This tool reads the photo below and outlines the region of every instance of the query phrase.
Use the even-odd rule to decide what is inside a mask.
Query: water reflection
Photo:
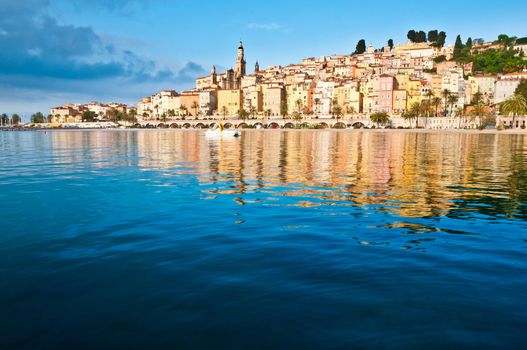
[[[527,153],[526,137],[519,135],[446,133],[327,131],[246,131],[240,139],[208,139],[199,131],[169,131],[99,132],[95,138],[92,133],[56,132],[50,134],[51,148],[60,161],[69,163],[74,169],[79,162],[88,162],[94,167],[135,166],[146,171],[164,171],[166,176],[177,174],[195,175],[206,193],[217,195],[238,195],[237,201],[242,205],[246,203],[243,195],[249,193],[263,193],[270,197],[285,196],[297,199],[295,205],[308,207],[326,205],[349,206],[379,206],[379,210],[410,218],[437,217],[468,217],[475,215],[527,218],[527,187],[526,183]]]

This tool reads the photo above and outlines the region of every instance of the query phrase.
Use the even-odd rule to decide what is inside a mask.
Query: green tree
[[[31,123],[45,123],[46,119],[46,118],[41,112],[37,112],[37,113],[32,114],[31,119]]]
[[[458,59],[461,58],[463,51],[464,46],[460,35],[458,35],[455,42],[454,49],[454,59]]]
[[[384,112],[375,112],[377,113],[373,113],[370,117],[370,119],[373,123],[377,124],[377,128],[378,127],[381,125],[387,125],[390,119],[388,113]]]
[[[222,106],[221,110],[222,116],[223,114],[223,119],[225,120],[227,115],[229,112],[227,107],[226,106]]]
[[[475,105],[480,105],[482,101],[483,97],[483,94],[481,92],[477,91],[477,92],[473,94],[472,100],[472,104]]]
[[[366,52],[366,43],[364,39],[360,39],[362,40],[359,40],[356,46],[355,54],[364,54],[362,53]]]
[[[7,125],[9,122],[9,118],[7,114],[5,113],[3,113],[0,117],[0,125]]]
[[[516,118],[518,115],[527,114],[527,100],[523,95],[515,94],[507,100],[501,103],[500,108],[502,113],[509,116],[512,115],[513,118],[512,123],[514,128]]]
[[[475,104],[470,112],[470,114],[473,118],[478,118],[478,128],[482,129],[485,125],[485,119],[488,114],[488,110],[487,107],[481,104]]]
[[[437,45],[438,47],[442,47],[444,46],[446,42],[447,34],[443,31],[441,31],[438,35]]]
[[[416,36],[417,42],[419,43],[423,43],[427,41],[427,37],[425,32],[423,31],[419,31]]]
[[[97,116],[97,115],[95,112],[91,111],[84,111],[81,117],[83,122],[94,122]]]
[[[472,39],[470,36],[467,40],[466,44],[465,45],[466,47],[470,49],[471,47],[472,49],[473,43]]]
[[[193,101],[191,107],[194,111],[194,117],[197,118],[199,107],[200,107],[198,102],[197,101]]]
[[[439,107],[440,107],[442,103],[442,99],[439,97],[434,97],[431,102],[431,106],[433,106],[435,110],[435,116],[437,117],[439,114]]]
[[[391,51],[392,49],[393,51],[394,43],[393,39],[389,39],[387,44]]]
[[[249,112],[250,115],[252,119],[256,119],[257,111],[257,109],[253,106],[251,106]]]
[[[340,106],[336,100],[334,102],[333,100],[332,112],[333,116],[335,116],[337,120],[338,121],[341,116],[342,118],[343,112],[342,107]]]
[[[526,99],[527,99],[527,79],[522,79],[519,84],[514,93],[522,96]]]
[[[448,98],[451,94],[450,90],[446,89],[445,88],[442,92],[442,95],[444,103],[444,116],[446,116],[448,104]]]
[[[238,115],[239,119],[243,120],[245,121],[248,116],[248,112],[243,108],[242,108],[238,110]]]
[[[432,60],[437,64],[441,63],[447,60],[446,56],[444,55],[440,55],[436,57]]]
[[[438,41],[438,37],[439,35],[438,30],[432,30],[428,32],[428,41],[431,42],[436,42]]]
[[[412,42],[416,42],[417,38],[417,34],[415,30],[409,30],[407,36],[408,39]]]
[[[288,115],[288,110],[287,101],[286,99],[282,99],[280,106],[280,112],[281,116],[285,119]]]
[[[453,108],[455,104],[459,101],[459,97],[455,94],[450,94],[448,97],[448,103],[451,107],[450,111],[452,115]]]
[[[20,124],[21,120],[21,117],[17,114],[16,113],[12,115],[11,119],[11,123],[12,125],[16,125]]]

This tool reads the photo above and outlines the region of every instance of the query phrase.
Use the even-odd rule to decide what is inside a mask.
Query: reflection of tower
[[[254,73],[259,73],[260,69],[260,67],[258,61],[256,61],[255,67],[254,71],[256,72]]]
[[[236,78],[240,78],[246,75],[246,63],[244,55],[244,50],[242,41],[240,41],[240,45],[238,49],[236,65]]]

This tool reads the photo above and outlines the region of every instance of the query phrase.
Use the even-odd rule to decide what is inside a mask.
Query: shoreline
[[[333,128],[319,129],[296,129],[292,128],[264,129],[254,129],[248,128],[246,129],[237,129],[243,132],[274,132],[278,131],[285,132],[303,132],[307,131],[316,132],[342,132],[358,133],[362,132],[383,133],[398,133],[402,132],[406,133],[443,134],[496,134],[519,135],[527,135],[527,129],[503,129],[505,130],[489,129],[482,130],[474,129],[337,129]],[[102,129],[89,128],[83,129],[63,128],[22,128],[18,129],[2,128],[0,132],[64,132],[89,132],[100,131],[123,132],[138,131],[145,132],[182,132],[191,131],[196,132],[205,131],[208,129],[186,128],[126,128],[122,129],[118,128],[110,128]]]

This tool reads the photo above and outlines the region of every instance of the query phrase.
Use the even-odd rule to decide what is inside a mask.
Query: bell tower
[[[244,50],[242,41],[240,41],[240,45],[238,48],[237,54],[236,69],[236,78],[240,78],[246,75],[246,63],[244,54]]]
[[[255,73],[259,73],[260,69],[259,63],[257,60],[255,64],[255,70],[254,68]]]

